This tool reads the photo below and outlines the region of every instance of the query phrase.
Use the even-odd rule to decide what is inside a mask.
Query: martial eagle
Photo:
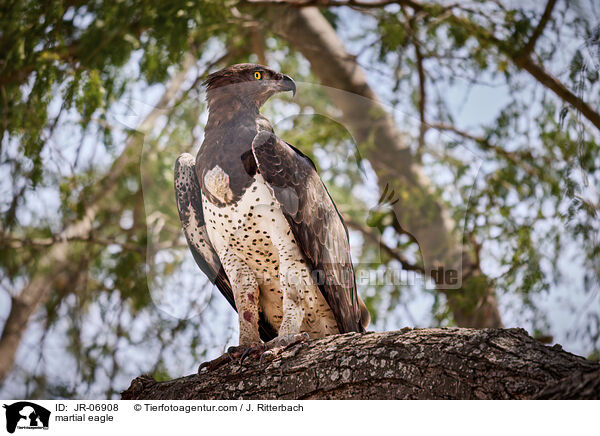
[[[270,123],[259,111],[267,99],[277,92],[296,91],[296,84],[290,77],[257,64],[236,64],[209,75],[206,81],[209,114],[203,143],[195,159],[187,152],[178,157],[175,166],[175,191],[180,218],[188,244],[199,267],[214,283],[237,312],[239,320],[239,351],[252,348],[267,349],[262,340],[275,346],[287,343],[300,335],[316,338],[339,333],[364,331],[369,322],[369,313],[357,293],[349,247],[348,232],[333,201],[321,180],[312,161],[299,150],[276,136]]]

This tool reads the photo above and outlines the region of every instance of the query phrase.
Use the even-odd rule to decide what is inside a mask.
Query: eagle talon
[[[240,357],[239,362],[240,366],[241,366],[246,357],[250,354],[251,351],[251,347],[249,347],[245,349]]]
[[[244,360],[245,358],[249,356],[256,357],[256,355],[262,355],[265,344],[261,343],[260,343],[247,348],[242,354],[240,358],[240,365]]]
[[[306,342],[311,339],[307,332],[302,332],[302,333],[279,336],[272,340],[267,343],[267,349],[280,348],[285,349],[302,342]]]
[[[229,357],[232,362],[239,361],[246,349],[246,347],[236,346],[230,346],[226,351],[226,353]]]
[[[247,347],[245,346],[233,346],[228,348],[226,353],[230,356],[231,361],[238,362],[241,366],[244,360],[249,356],[258,357],[264,352],[265,348],[265,344],[261,342],[253,344]]]
[[[208,372],[212,371],[228,363],[233,360],[231,356],[227,352],[215,359],[201,363],[198,369],[198,375],[204,370]]]
[[[260,361],[262,364],[264,357],[276,356],[280,352],[288,349],[298,344],[304,343],[310,340],[310,336],[305,332],[297,334],[292,334],[278,337],[264,344],[264,350],[260,357]]]
[[[292,334],[278,337],[266,343],[256,343],[247,347],[243,346],[233,346],[228,348],[226,354],[232,362],[237,362],[241,368],[243,363],[248,356],[259,360],[259,363],[263,363],[265,358],[271,356],[276,356],[280,352],[300,343],[307,342],[310,338],[307,332],[296,334]]]
[[[260,356],[259,360],[259,364],[261,365],[265,362],[267,358],[271,358],[271,357],[275,358],[278,353],[277,354],[277,350],[265,350]],[[268,359],[271,360],[273,359]]]

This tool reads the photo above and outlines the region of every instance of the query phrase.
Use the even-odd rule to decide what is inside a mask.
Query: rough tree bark
[[[244,362],[242,366],[230,362],[216,369],[165,382],[157,382],[147,376],[137,377],[122,395],[123,399],[347,399],[505,399],[548,398],[600,398],[600,365],[564,351],[558,345],[551,347],[545,346],[532,338],[522,329],[476,329],[454,328],[432,329],[407,329],[392,332],[336,335],[294,346],[263,362],[251,359]]]

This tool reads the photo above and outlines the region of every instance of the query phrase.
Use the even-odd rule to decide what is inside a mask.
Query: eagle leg
[[[231,282],[236,307],[238,312],[239,326],[239,348],[243,350],[254,345],[262,342],[260,338],[259,327],[259,288],[254,274],[243,259],[238,256],[233,250],[226,248],[219,253],[224,269]]]

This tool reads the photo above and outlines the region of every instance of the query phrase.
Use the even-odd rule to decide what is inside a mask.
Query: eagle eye
[[[262,76],[261,72],[256,71],[255,73],[254,71],[254,78],[257,80],[261,80]]]

